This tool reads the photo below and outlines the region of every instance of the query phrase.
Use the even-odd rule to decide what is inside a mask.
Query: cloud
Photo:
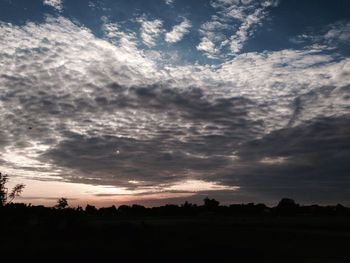
[[[211,2],[212,7],[218,10],[217,15],[213,16],[211,20],[204,23],[200,28],[200,32],[203,36],[197,48],[199,50],[204,52],[204,54],[211,58],[223,58],[227,57],[227,54],[234,55],[239,54],[244,46],[245,42],[253,35],[256,27],[261,25],[263,20],[267,17],[269,9],[278,5],[278,1],[269,0],[259,1],[240,1],[216,0]],[[230,31],[234,34],[229,35],[224,31]],[[227,46],[229,52],[227,52]]]
[[[349,44],[350,42],[350,25],[349,21],[348,23],[338,22],[340,23],[332,24],[330,27],[330,28],[324,36],[325,40],[333,42],[335,41],[339,41],[341,43],[345,43]]]
[[[175,0],[164,0],[166,5],[172,5],[173,4]]]
[[[255,5],[253,1],[242,1],[242,5],[238,12],[235,10],[236,4],[232,5],[228,8],[231,10],[226,13],[226,17],[231,17],[242,21],[242,22],[235,34],[230,37],[230,50],[235,54],[239,53],[242,49],[245,43],[249,37],[253,35],[254,31],[253,27],[261,25],[262,21],[268,14],[267,9],[271,7],[277,6],[278,2],[271,0],[261,2],[260,6]],[[250,9],[255,10],[250,12]]]
[[[247,16],[242,23],[237,31],[230,39],[230,50],[234,53],[239,53],[243,47],[244,44],[247,40],[250,35],[252,35],[251,29],[253,25],[259,24],[260,22],[264,16],[263,8],[259,9],[256,9],[254,13]]]
[[[43,4],[46,5],[51,6],[59,11],[62,11],[63,9],[63,5],[62,0],[43,0]]]
[[[313,32],[306,32],[291,39],[291,42],[298,44],[311,45],[322,45],[328,48],[337,48],[343,45],[348,45],[350,42],[350,23],[347,21],[339,21],[328,25],[321,30],[317,30],[320,32],[315,33],[316,30],[314,28]]]
[[[216,48],[214,43],[208,38],[207,37],[203,37],[201,40],[201,42],[196,46],[197,50],[205,52],[206,55],[210,58],[216,58],[216,56],[219,52],[219,49]]]
[[[219,21],[208,21],[201,25],[201,30],[203,30],[203,34],[206,31],[211,31],[227,29],[230,27],[228,25]]]
[[[175,43],[181,40],[185,35],[189,33],[189,29],[191,28],[191,24],[189,20],[188,19],[184,19],[184,21],[179,24],[174,26],[171,31],[166,33],[165,36],[165,41],[169,43]]]
[[[232,147],[248,137],[254,138],[257,131],[249,129],[255,125],[246,119],[246,108],[253,106],[251,101],[243,99],[220,100],[212,102],[207,101],[200,90],[196,89],[192,91],[184,92],[157,87],[127,89],[128,97],[115,97],[113,103],[103,109],[107,101],[101,101],[99,109],[100,121],[110,127],[112,120],[103,120],[114,111],[114,117],[119,111],[120,118],[126,125],[121,125],[118,129],[118,134],[112,133],[106,137],[107,130],[99,132],[92,136],[88,136],[80,131],[65,134],[65,140],[52,149],[47,151],[42,157],[44,161],[75,170],[71,179],[87,183],[94,178],[104,178],[99,182],[120,185],[129,184],[130,178],[137,181],[143,181],[153,185],[168,183],[191,178],[199,178],[211,175],[211,180],[215,180],[216,175],[225,169],[232,158],[226,154],[230,154]],[[93,175],[90,179],[85,176],[80,180],[80,174],[88,174]],[[228,116],[237,116],[231,121]],[[133,118],[127,119],[131,113]]]
[[[330,181],[334,187],[338,187],[325,173],[336,174],[346,186],[347,182],[341,167],[346,167],[348,120],[350,60],[325,53],[322,47],[314,46],[299,50],[290,49],[271,52],[241,54],[219,65],[178,65],[162,59],[149,56],[137,43],[136,34],[122,31],[118,24],[103,21],[104,39],[98,38],[86,28],[62,17],[49,17],[41,24],[29,22],[22,26],[0,23],[0,112],[0,135],[1,159],[0,168],[41,180],[59,180],[79,183],[112,186],[152,192],[152,188],[169,191],[184,182],[202,181],[229,189],[235,186],[235,194],[263,195],[268,196],[281,194],[284,187],[295,180],[307,187],[308,179],[315,183],[318,172],[322,184]],[[312,171],[310,178],[306,171]],[[332,166],[331,161],[340,165]]]
[[[142,17],[138,19],[138,21],[141,25],[141,27],[140,31],[141,37],[145,45],[149,46],[147,47],[152,47],[156,45],[156,41],[157,37],[165,30],[162,29],[163,23],[162,21],[158,19],[152,20],[147,20],[146,18]]]
[[[231,184],[238,184],[247,194],[257,192],[264,194],[265,198],[277,199],[283,196],[289,196],[308,203],[313,202],[343,202],[350,198],[348,190],[350,182],[346,174],[350,167],[348,161],[350,151],[349,122],[350,114],[335,118],[317,118],[292,128],[278,130],[261,138],[242,145],[238,151],[240,158],[236,166],[232,168]]]
[[[30,22],[23,28],[1,24],[1,30],[4,37],[1,41],[1,65],[11,62],[12,66],[22,68],[16,73],[9,67],[1,73],[1,100],[2,124],[13,132],[10,138],[2,137],[6,144],[1,158],[7,162],[7,167],[32,169],[38,173],[39,165],[42,172],[48,172],[45,162],[38,164],[38,157],[42,152],[42,148],[47,150],[63,140],[66,129],[73,131],[83,129],[88,129],[88,114],[94,112],[94,107],[100,100],[88,99],[95,91],[98,98],[98,87],[113,87],[114,81],[109,78],[117,77],[119,84],[128,83],[132,86],[131,76],[136,76],[139,70],[143,71],[155,67],[152,62],[145,59],[143,54],[127,41],[122,39],[119,46],[117,47],[105,41],[97,39],[85,28],[80,28],[64,18],[49,18],[46,23],[39,25]],[[153,77],[145,72],[139,73],[144,76]],[[139,69],[133,68],[131,64],[138,65]],[[52,171],[57,172],[56,167],[51,167]],[[142,84],[147,83],[146,79],[142,79]],[[81,91],[79,85],[85,86]],[[23,41],[13,41],[19,38]],[[105,68],[108,63],[112,66]],[[12,140],[12,145],[7,144]],[[95,78],[90,78],[93,74]]]
[[[135,54],[141,54],[138,49],[138,40],[136,34],[133,32],[124,32],[117,23],[113,23],[109,21],[106,17],[102,17],[103,24],[102,26],[102,30],[104,34],[105,39],[106,39],[115,45],[120,46],[118,47],[122,48],[129,53],[135,52]]]

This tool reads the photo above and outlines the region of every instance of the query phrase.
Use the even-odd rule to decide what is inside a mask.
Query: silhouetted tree
[[[68,208],[68,202],[67,198],[63,198],[63,197],[59,199],[58,199],[57,203],[56,208],[61,210],[66,208],[67,206]]]
[[[4,174],[0,173],[0,206],[2,206],[6,203],[7,197],[7,188],[5,186],[8,180],[8,176]]]
[[[130,213],[131,207],[127,205],[122,205],[118,207],[118,212],[124,215]]]
[[[146,208],[144,206],[136,204],[133,204],[131,208],[131,211],[133,215],[141,215],[146,213]]]
[[[347,211],[346,207],[342,206],[344,205],[338,204],[337,204],[335,208],[335,210],[336,214],[341,215],[342,215],[346,214]]]
[[[164,206],[162,206],[158,208],[158,212],[162,215],[168,216],[172,216],[179,215],[180,209],[181,208],[177,205],[173,204],[167,204]]]
[[[187,201],[185,201],[184,204],[181,205],[182,208],[192,208],[193,204],[192,204]]]
[[[87,204],[87,206],[85,208],[85,212],[89,214],[96,214],[98,210],[97,209],[95,206]]]
[[[8,203],[11,203],[16,197],[20,196],[20,195],[22,192],[25,186],[24,184],[16,184],[18,185],[14,186],[12,190],[8,196]]]
[[[219,205],[220,204],[219,201],[215,200],[216,199],[211,199],[207,197],[204,200],[204,206],[209,209],[217,208]]]
[[[285,215],[294,215],[296,214],[299,207],[299,205],[295,203],[296,202],[292,199],[287,198],[283,198],[278,204],[276,208],[278,213],[278,214]]]
[[[186,215],[194,215],[196,213],[197,205],[190,203],[187,201],[185,201],[185,203],[181,205],[182,212]]]
[[[8,189],[6,188],[6,184],[8,181],[8,175],[0,173],[0,206],[4,206],[5,204],[10,203],[17,197],[20,196],[20,195],[25,187],[25,185],[23,184],[18,184],[14,186],[10,193],[8,193]]]
[[[117,209],[113,204],[111,207],[101,208],[98,210],[99,214],[99,215],[106,216],[115,216],[117,213]]]

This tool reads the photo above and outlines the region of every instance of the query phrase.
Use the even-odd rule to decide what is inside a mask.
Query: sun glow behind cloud
[[[163,199],[185,197],[190,197],[200,192],[210,193],[210,191],[233,190],[238,190],[240,187],[230,186],[225,186],[215,182],[209,182],[198,180],[189,180],[176,183],[172,185],[163,185],[156,187],[142,187],[135,189],[131,189],[123,187],[82,184],[59,181],[45,180],[45,178],[38,180],[27,179],[26,177],[18,177],[11,180],[9,184],[10,188],[20,182],[27,185],[25,193],[21,196],[19,200],[29,203],[36,204],[43,204],[53,206],[60,197],[65,196],[69,196],[69,202],[72,206],[85,205],[89,203],[93,203],[99,206],[104,206],[119,203],[119,204],[127,202],[139,201],[143,199]]]

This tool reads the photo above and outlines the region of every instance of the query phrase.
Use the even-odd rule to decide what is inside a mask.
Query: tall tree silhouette
[[[10,193],[8,193],[8,189],[7,189],[6,185],[9,179],[8,175],[6,174],[2,174],[0,171],[0,206],[3,206],[7,204],[7,203],[11,203],[16,197],[20,196],[20,195],[25,187],[25,185],[23,184],[18,184],[13,187]]]
[[[64,208],[68,207],[69,203],[68,205],[68,200],[69,199],[65,198],[61,197],[63,198],[58,199],[56,207],[58,209],[66,209]]]

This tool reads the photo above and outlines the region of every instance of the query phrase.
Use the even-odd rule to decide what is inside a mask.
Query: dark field
[[[0,237],[2,258],[7,259],[1,262],[25,262],[32,260],[51,262],[187,262],[344,262],[350,262],[350,218],[346,216],[305,216],[301,215],[291,216],[231,216],[211,215],[179,216],[114,216],[78,215],[74,213],[62,212],[49,215],[22,216],[16,215],[1,215],[1,222],[2,229]]]

